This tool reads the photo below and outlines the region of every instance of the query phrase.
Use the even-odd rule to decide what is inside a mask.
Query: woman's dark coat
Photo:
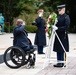
[[[67,32],[70,24],[70,20],[68,15],[66,14],[62,14],[64,15],[59,15],[58,18],[58,22],[56,26],[58,27],[58,30],[56,30],[57,33],[66,51],[67,52],[69,52],[69,45],[68,36],[68,32]],[[58,52],[64,52],[64,51],[56,36],[55,35],[54,47],[53,51]]]
[[[35,45],[41,46],[45,46],[46,44],[46,40],[45,27],[45,20],[43,18],[39,17],[35,20],[36,24],[37,28],[38,28],[36,32],[35,41]]]

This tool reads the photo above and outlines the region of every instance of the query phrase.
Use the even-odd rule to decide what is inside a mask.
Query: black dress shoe
[[[40,54],[46,54],[44,53],[37,53]]]
[[[53,66],[55,67],[63,67],[64,65],[64,63],[57,63],[57,64]]]

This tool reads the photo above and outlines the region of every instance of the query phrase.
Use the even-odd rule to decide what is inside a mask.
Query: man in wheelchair
[[[27,38],[27,34],[28,35],[26,30],[25,32],[25,24],[23,24],[23,20],[22,19],[18,19],[16,23],[17,26],[15,27],[13,33],[14,37],[13,44],[15,46],[17,46],[23,49],[25,52],[30,50],[34,50],[34,47],[33,47],[31,42],[30,39]]]
[[[23,24],[23,20],[22,19],[18,19],[16,23],[18,25],[14,28],[13,33],[14,38],[13,41],[13,46],[12,46],[8,48],[7,48],[4,54],[4,61],[7,66],[11,68],[18,68],[24,65],[28,65],[25,67],[28,68],[34,67],[35,63],[35,56],[34,52],[35,50],[30,40],[27,36],[27,32],[25,30],[25,24]],[[8,60],[9,58],[10,62]]]

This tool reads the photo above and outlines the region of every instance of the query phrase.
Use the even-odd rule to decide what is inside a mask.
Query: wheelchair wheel
[[[22,66],[25,61],[25,53],[21,48],[12,46],[10,47],[5,51],[4,56],[4,61],[7,66],[11,68],[18,68]]]

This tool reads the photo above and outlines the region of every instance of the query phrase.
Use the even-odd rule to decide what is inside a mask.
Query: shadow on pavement
[[[4,62],[3,56],[5,55],[0,55],[0,64]]]
[[[4,63],[4,54],[0,55],[0,64],[3,63]],[[7,60],[10,60],[8,56]]]

